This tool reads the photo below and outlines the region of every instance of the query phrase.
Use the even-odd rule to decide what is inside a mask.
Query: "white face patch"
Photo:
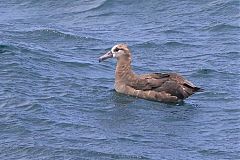
[[[112,47],[111,52],[114,53],[116,52],[114,52],[115,48],[117,48],[118,45],[116,45]]]
[[[116,56],[116,54],[114,52],[113,55],[114,59]]]

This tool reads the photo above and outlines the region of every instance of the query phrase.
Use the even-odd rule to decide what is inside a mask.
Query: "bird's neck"
[[[132,70],[131,63],[131,59],[130,57],[126,59],[119,59],[117,62],[115,74],[115,82],[123,82],[128,80],[134,77],[135,75],[133,71]]]

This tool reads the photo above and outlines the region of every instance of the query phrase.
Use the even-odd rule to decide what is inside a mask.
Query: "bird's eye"
[[[120,49],[116,47],[114,50],[114,52],[118,52]]]

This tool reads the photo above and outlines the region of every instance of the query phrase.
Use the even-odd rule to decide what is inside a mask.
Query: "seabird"
[[[149,100],[171,103],[175,103],[183,101],[186,98],[190,96],[196,92],[203,90],[187,80],[182,76],[176,73],[154,73],[139,75],[135,74],[132,69],[131,64],[131,52],[126,44],[118,44],[113,46],[111,50],[99,58],[99,63],[109,58],[116,58],[117,62],[115,74],[115,90],[119,93],[121,93],[141,98]]]

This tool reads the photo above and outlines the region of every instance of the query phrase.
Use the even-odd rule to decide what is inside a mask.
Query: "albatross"
[[[203,90],[187,80],[182,76],[176,73],[152,73],[140,75],[135,74],[132,69],[131,64],[131,52],[126,44],[118,44],[110,48],[112,49],[99,58],[99,63],[109,58],[117,58],[117,63],[115,73],[115,88],[116,92],[141,98],[145,99],[150,100],[169,103],[177,103],[182,101],[196,92]]]

